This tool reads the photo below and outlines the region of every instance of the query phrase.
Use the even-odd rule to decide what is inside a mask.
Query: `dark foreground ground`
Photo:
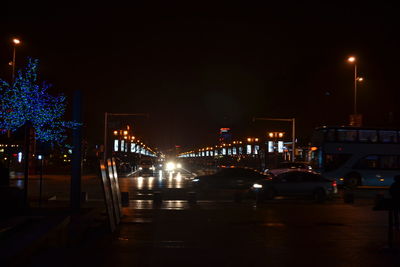
[[[400,254],[395,250],[387,249],[387,217],[385,211],[372,211],[370,204],[344,204],[337,202],[317,204],[307,200],[277,200],[257,206],[250,202],[241,203],[204,201],[190,207],[186,202],[170,201],[165,203],[160,207],[153,207],[151,201],[131,201],[131,207],[124,209],[124,219],[117,232],[112,235],[106,233],[105,229],[100,226],[91,229],[86,235],[83,241],[69,249],[52,249],[43,252],[32,259],[31,264],[37,266],[400,266]]]
[[[67,236],[75,241],[61,246],[42,249],[31,257],[22,260],[22,266],[267,266],[400,266],[400,234],[396,233],[395,249],[387,249],[387,211],[372,211],[375,191],[358,190],[354,204],[346,204],[340,196],[326,203],[319,204],[307,199],[293,199],[283,198],[256,205],[254,201],[248,199],[241,203],[234,203],[232,199],[206,200],[199,201],[196,205],[189,205],[187,201],[170,199],[183,199],[187,176],[173,176],[146,178],[130,177],[120,178],[120,190],[129,192],[131,200],[128,207],[123,208],[124,217],[116,232],[109,234],[104,214],[91,222],[84,232],[79,232],[79,236]],[[69,206],[65,199],[68,195],[68,177],[46,177],[43,188],[47,196],[57,195],[56,200],[43,203],[48,208]],[[83,190],[89,193],[89,199],[85,206],[102,208],[100,180],[94,175],[83,178]],[[154,206],[152,200],[147,195],[155,190],[162,190],[168,198],[159,206]],[[37,180],[33,179],[31,186],[33,196],[37,195]]]

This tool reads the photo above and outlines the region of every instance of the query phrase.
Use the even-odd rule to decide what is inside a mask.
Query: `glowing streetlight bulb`
[[[364,80],[363,77],[359,77],[356,79],[360,82],[362,82]]]
[[[17,45],[21,43],[21,41],[19,39],[15,38],[11,41],[16,45]]]
[[[355,62],[356,60],[356,58],[352,56],[348,58],[348,61],[351,62]]]

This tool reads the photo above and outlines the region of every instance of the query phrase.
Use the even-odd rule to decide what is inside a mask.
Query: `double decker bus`
[[[315,129],[312,138],[311,156],[312,162],[315,166],[325,177],[336,180],[338,184],[342,184],[353,187],[362,185],[369,186],[390,186],[393,182],[395,176],[400,174],[400,129],[388,129],[349,127],[320,127]]]

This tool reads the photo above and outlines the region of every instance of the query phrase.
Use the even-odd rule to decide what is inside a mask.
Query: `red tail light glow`
[[[337,187],[337,182],[335,181],[333,181],[332,184],[333,187]]]

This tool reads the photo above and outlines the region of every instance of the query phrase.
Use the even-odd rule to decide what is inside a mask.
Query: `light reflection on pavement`
[[[119,181],[121,191],[129,192],[133,192],[137,190],[146,190],[146,191],[150,190],[173,189],[183,189],[187,187],[189,179],[191,178],[191,174],[188,174],[179,172],[175,172],[165,173],[160,171],[154,176],[133,176],[124,178],[120,178]]]

